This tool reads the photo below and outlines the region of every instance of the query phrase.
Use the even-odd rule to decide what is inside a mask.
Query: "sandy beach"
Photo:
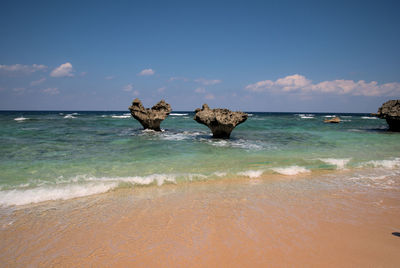
[[[238,179],[192,183],[177,185],[152,186],[132,189],[123,189],[100,195],[66,201],[58,201],[23,207],[10,213],[8,219],[3,219],[0,234],[1,241],[0,258],[3,267],[25,267],[30,265],[38,267],[189,267],[294,267],[399,267],[400,238],[394,234],[400,231],[400,200],[398,188],[382,190],[358,187],[330,187],[318,188],[318,178],[303,176],[293,176],[286,180],[284,176],[252,179]]]

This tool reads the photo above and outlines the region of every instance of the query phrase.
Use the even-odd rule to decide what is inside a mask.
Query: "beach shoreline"
[[[3,225],[0,231],[1,243],[1,263],[6,266],[97,266],[180,267],[185,266],[198,267],[213,266],[237,267],[248,265],[257,267],[268,266],[329,266],[354,267],[371,266],[394,267],[400,264],[397,255],[400,244],[400,238],[392,234],[399,231],[400,199],[399,188],[386,189],[370,188],[358,185],[332,186],[319,188],[318,177],[302,175],[277,178],[240,178],[134,188],[125,188],[98,195],[62,201],[54,201],[18,208],[9,215],[10,222]],[[336,177],[328,174],[331,179]]]

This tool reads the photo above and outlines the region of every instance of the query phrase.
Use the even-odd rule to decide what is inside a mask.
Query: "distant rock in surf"
[[[201,109],[199,108],[195,110],[194,120],[200,123],[205,125],[211,129],[214,138],[229,138],[232,131],[236,126],[242,123],[247,120],[248,114],[241,112],[233,112],[227,109],[210,109],[208,105],[204,104]]]
[[[327,123],[340,123],[341,121],[342,120],[338,117],[335,117],[331,119],[325,119],[324,122]]]
[[[170,114],[171,110],[171,106],[163,100],[159,102],[150,109],[143,106],[140,100],[137,98],[131,103],[133,104],[129,107],[132,117],[133,117],[140,122],[144,129],[149,129],[157,131],[161,131],[160,126],[161,122]]]
[[[390,100],[384,103],[378,110],[377,114],[373,114],[376,116],[382,119],[386,119],[387,122],[389,126],[389,129],[393,131],[400,131],[400,99],[396,100]]]

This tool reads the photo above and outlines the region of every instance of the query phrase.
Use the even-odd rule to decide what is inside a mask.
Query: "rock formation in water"
[[[211,129],[214,138],[229,138],[232,131],[236,126],[242,123],[247,120],[248,114],[241,112],[233,112],[227,109],[210,109],[208,105],[204,104],[201,109],[196,109],[194,118],[197,122],[205,125]]]
[[[397,100],[390,100],[384,103],[378,110],[377,114],[373,114],[382,119],[386,119],[387,122],[389,126],[389,129],[393,131],[400,131],[400,101],[399,99]]]
[[[325,119],[324,122],[327,123],[340,123],[341,121],[342,120],[338,117],[335,117],[331,119]]]
[[[160,126],[161,122],[170,114],[171,110],[171,106],[163,100],[159,102],[150,109],[148,108],[144,108],[140,100],[136,98],[132,103],[132,104],[129,108],[131,114],[134,118],[140,122],[144,129],[151,129],[157,131],[161,131]]]

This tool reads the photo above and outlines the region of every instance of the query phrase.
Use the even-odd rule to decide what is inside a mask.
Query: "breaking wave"
[[[32,203],[36,203],[53,200],[64,200],[97,194],[106,192],[114,188],[119,184],[116,183],[99,183],[95,184],[77,185],[73,185],[46,187],[41,187],[30,189],[19,189],[3,191],[0,192],[0,205],[4,206],[19,205],[24,205]]]
[[[77,117],[73,116],[75,114],[76,116],[76,113],[72,114],[68,114],[63,117],[66,119],[72,119]]]
[[[186,116],[189,114],[187,113],[170,113],[171,116]]]
[[[237,173],[237,175],[244,176],[251,178],[256,178],[260,177],[263,173],[263,171],[261,170],[250,170],[246,171]]]
[[[294,165],[296,166],[285,167],[279,168],[270,168],[275,172],[284,175],[296,175],[302,173],[308,173],[311,171],[303,167]]]
[[[337,167],[337,169],[345,169],[346,166],[351,159],[351,158],[338,159],[334,158],[321,158],[319,160],[328,164],[333,165]]]
[[[380,118],[374,117],[372,117],[364,116],[360,118],[365,119],[378,119]]]
[[[15,121],[20,122],[24,121],[29,119],[30,118],[26,118],[22,116],[20,117],[14,118]]]
[[[363,164],[362,166],[370,166],[378,168],[394,169],[400,167],[400,158],[396,158],[392,160],[375,160],[369,161]]]
[[[131,118],[131,114],[127,113],[126,114],[120,115],[111,115],[111,118],[123,119],[127,118]]]

